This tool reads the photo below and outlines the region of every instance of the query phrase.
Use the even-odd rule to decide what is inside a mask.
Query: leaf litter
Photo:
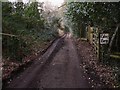
[[[80,66],[86,74],[88,76],[88,80],[91,85],[92,88],[103,88],[101,87],[106,88],[106,87],[109,88],[118,88],[119,86],[117,79],[117,77],[116,73],[115,73],[117,69],[114,69],[106,65],[102,65],[97,58],[96,53],[95,55],[94,50],[92,46],[92,45],[89,44],[89,42],[83,41],[79,39],[77,39],[75,40],[77,47],[78,53],[81,59],[79,60],[82,60],[82,64],[81,62]]]

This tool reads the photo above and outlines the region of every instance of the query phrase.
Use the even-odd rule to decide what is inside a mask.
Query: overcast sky
[[[62,6],[60,5],[65,1],[63,0],[37,0],[35,1],[44,2],[50,2],[52,5],[60,7],[58,6]],[[25,3],[26,3],[30,0],[21,0]],[[8,0],[12,2],[18,1],[16,0]]]

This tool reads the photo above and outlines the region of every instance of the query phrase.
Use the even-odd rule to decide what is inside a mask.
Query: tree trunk
[[[113,44],[113,41],[115,37],[117,32],[118,32],[119,25],[118,24],[113,34],[109,45],[108,52],[109,53],[111,53],[111,49]]]

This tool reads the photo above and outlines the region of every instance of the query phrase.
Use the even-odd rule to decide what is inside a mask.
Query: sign
[[[104,34],[100,34],[100,44],[108,44],[109,42],[109,34],[107,33],[102,33]]]

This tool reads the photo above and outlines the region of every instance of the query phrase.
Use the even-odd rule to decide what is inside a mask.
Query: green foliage
[[[103,46],[102,44],[102,49],[100,49],[102,54],[101,57],[104,56],[102,57],[109,57],[108,51],[109,49],[107,48],[112,48],[113,52],[114,50],[118,52],[119,50],[119,35],[118,37],[119,32],[117,32],[117,34],[114,40],[112,42],[112,39],[111,39],[117,25],[120,24],[120,2],[83,2],[85,3],[79,2],[70,2],[72,3],[68,3],[67,6],[65,13],[65,16],[70,23],[72,23],[71,25],[72,31],[73,29],[73,34],[78,37],[84,37],[85,27],[89,25],[99,28],[99,32],[102,33],[109,33],[110,38],[111,42],[115,43],[115,44],[111,46],[113,47],[109,47],[110,45]],[[103,58],[105,59],[107,58]]]
[[[80,27],[81,29],[84,23],[86,25],[91,24],[95,26],[100,26],[98,27],[102,28],[103,31],[108,31],[112,33],[110,30],[112,30],[112,26],[113,26],[120,22],[120,3],[118,2],[83,2],[85,3],[77,2],[70,2],[72,3],[68,3],[66,10],[65,15],[68,20],[74,24],[71,24],[75,26],[73,27],[78,27],[73,29],[73,30],[75,29],[76,31],[74,32],[80,32]]]
[[[3,39],[2,43],[3,49],[3,58],[5,58],[11,60],[15,60],[22,61],[23,58],[29,54],[34,53],[32,52],[38,51],[35,49],[40,49],[42,43],[47,42],[53,39],[57,36],[56,31],[52,30],[51,28],[47,29],[45,27],[45,22],[47,22],[43,16],[43,3],[34,2],[26,4],[25,4],[21,2],[13,3],[7,2],[3,2],[2,5],[2,22],[3,28],[2,26],[3,32],[3,36],[2,34]],[[38,8],[39,6],[40,8],[40,9]],[[16,36],[11,36],[14,35]],[[7,35],[8,34],[10,35]]]

